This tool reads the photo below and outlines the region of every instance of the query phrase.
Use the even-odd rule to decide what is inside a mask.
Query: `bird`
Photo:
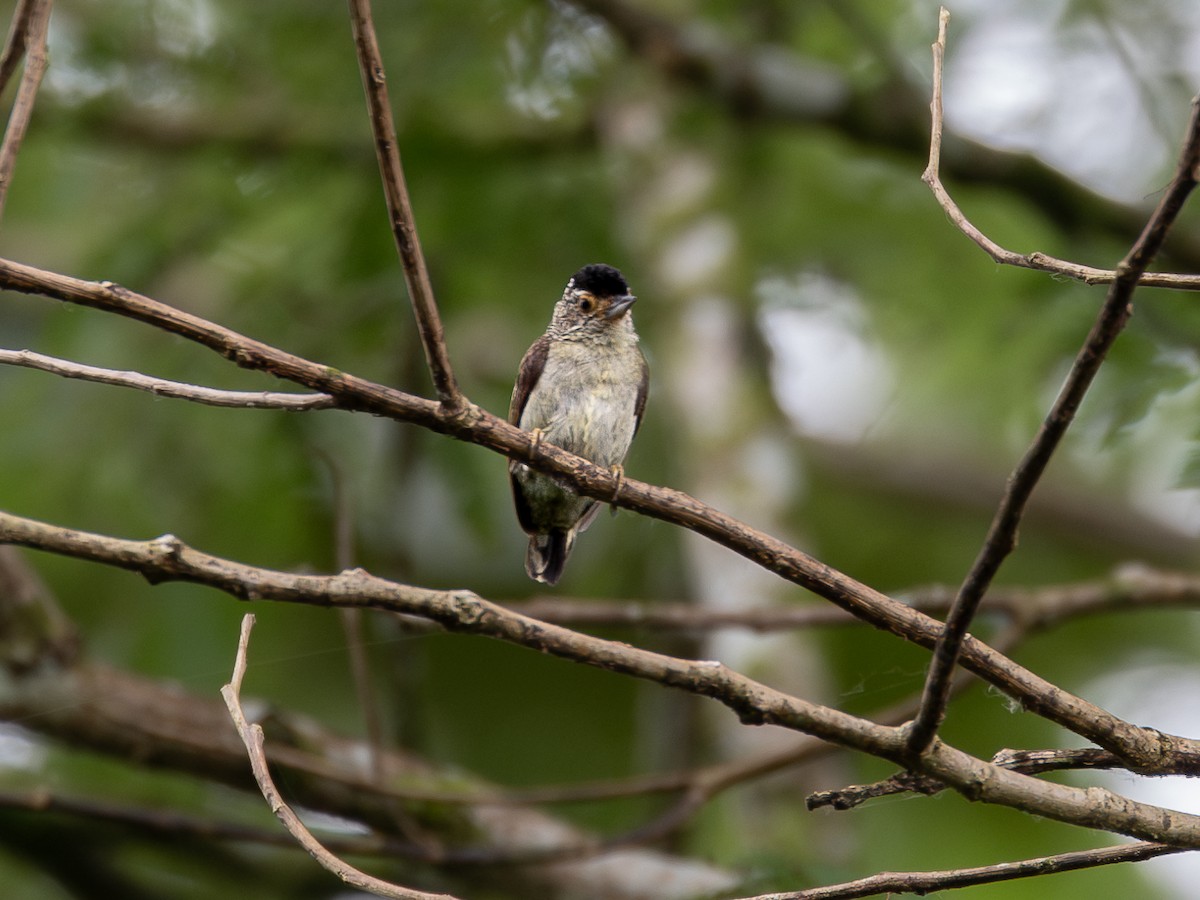
[[[544,334],[533,343],[522,358],[510,405],[509,422],[534,435],[531,455],[544,440],[615,472],[620,490],[624,458],[641,423],[649,386],[648,367],[633,323],[631,309],[636,300],[620,270],[605,264],[590,264],[579,269],[568,282]],[[530,578],[552,586],[558,582],[578,534],[590,525],[600,508],[596,499],[582,496],[548,475],[537,472],[515,458],[508,465],[518,522],[530,538],[524,566]]]

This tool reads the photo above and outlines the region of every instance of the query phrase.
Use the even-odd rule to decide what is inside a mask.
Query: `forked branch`
[[[939,639],[928,672],[920,712],[912,724],[908,748],[917,755],[931,744],[945,712],[952,675],[973,617],[1000,566],[1016,546],[1017,532],[1028,501],[1110,350],[1132,313],[1131,300],[1143,274],[1162,247],[1178,215],[1197,182],[1197,166],[1200,161],[1200,102],[1193,101],[1193,110],[1174,177],[1136,242],[1119,265],[1102,307],[1054,403],[1037,434],[1010,477],[981,550],[963,582]],[[948,11],[941,9],[938,38],[933,46],[934,60],[933,144],[936,148],[940,128],[942,67]]]
[[[922,177],[953,224],[997,263],[1041,271],[1077,280],[1089,285],[1110,284],[1117,280],[1119,270],[1105,270],[1057,258],[1039,251],[1023,254],[1004,248],[971,223],[943,184],[940,173],[942,143],[944,127],[943,102],[943,75],[946,29],[950,14],[944,7],[940,10],[938,39],[933,45],[933,83],[931,108],[931,129],[928,164]],[[1200,274],[1151,273],[1143,271],[1138,277],[1138,285],[1182,290],[1200,290]]]
[[[387,89],[385,70],[377,39],[369,0],[349,0],[350,15],[358,62],[363,82],[392,232],[402,262],[406,282],[427,362],[439,400],[449,409],[461,409],[466,403],[453,372],[445,342],[443,328],[420,243],[399,153],[398,142]]]

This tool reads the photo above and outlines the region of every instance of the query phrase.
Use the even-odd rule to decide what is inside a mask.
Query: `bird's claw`
[[[623,485],[624,479],[623,466],[619,464],[609,467],[616,480],[616,483],[610,503],[613,504],[615,514],[615,504],[618,502]]]
[[[540,451],[540,447],[544,434],[543,429],[536,427],[530,430],[531,442],[528,455],[530,460],[534,459]]]

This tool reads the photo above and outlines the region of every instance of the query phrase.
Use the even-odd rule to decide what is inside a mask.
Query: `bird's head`
[[[630,292],[624,277],[616,268],[602,264],[592,264],[582,268],[568,281],[562,297],[556,306],[553,324],[562,332],[600,330],[620,322],[628,322],[627,313],[637,299]]]

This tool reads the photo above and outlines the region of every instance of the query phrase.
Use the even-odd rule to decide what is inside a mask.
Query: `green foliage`
[[[654,372],[648,420],[628,462],[630,476],[693,490],[692,477],[727,466],[679,406],[673,346],[701,301],[720,294],[739,323],[737,387],[750,397],[732,444],[779,440],[801,483],[780,517],[820,559],[884,590],[960,580],[978,548],[1006,473],[1035,430],[1102,300],[1102,290],[995,265],[951,226],[918,178],[925,160],[825,123],[784,125],[742,120],[691,87],[659,78],[598,21],[561,2],[379,2],[376,13],[412,199],[460,380],[473,401],[503,415],[521,352],[543,329],[566,277],[581,264],[605,260],[623,267],[640,296],[638,323]],[[18,167],[5,217],[3,255],[87,279],[110,280],[342,370],[430,395],[387,222],[344,7],[322,2],[93,0],[56,6],[52,68]],[[169,532],[212,554],[291,571],[333,571],[337,483],[351,506],[359,563],[378,574],[433,587],[468,587],[498,601],[530,596],[502,458],[407,426],[346,414],[217,410],[13,368],[0,371],[0,508],[76,528],[141,539]],[[614,676],[478,639],[407,634],[375,622],[369,647],[393,730],[430,758],[509,785],[581,781],[645,772],[655,736],[646,707],[688,701]],[[1117,510],[1176,525],[1143,491],[1151,475],[1161,490],[1198,486],[1197,312],[1190,300],[1147,290],[1047,483],[1084,505],[1083,519],[1035,519],[1004,578],[1016,583],[1051,583],[1100,575],[1142,551],[1088,526]],[[887,869],[959,867],[1086,846],[1094,836],[950,797],[892,799],[849,813],[801,813],[809,774],[787,772],[787,800],[745,829],[745,788],[714,802],[680,843],[787,890]],[[863,440],[831,449],[796,433],[767,389],[768,352],[755,328],[761,280],[817,275],[843,287],[862,305],[863,332],[891,371],[888,407]],[[148,586],[129,574],[42,556],[35,560],[99,660],[213,695],[228,676],[242,604],[191,585]],[[928,4],[862,3],[848,20],[823,4],[700,4],[721,35],[745,45],[766,39],[867,88],[891,77],[863,30],[921,61],[935,24]],[[280,387],[183,341],[90,311],[11,294],[0,305],[1,344],[194,383],[256,391]],[[349,732],[362,733],[335,611],[261,607],[249,689]],[[685,601],[701,591],[693,557],[676,529],[627,514],[601,517],[581,542],[564,588],[582,596]],[[828,674],[827,702],[866,715],[919,689],[928,655],[889,637],[846,628],[811,642]],[[1134,234],[1059,229],[1037,199],[1002,186],[950,185],[969,217],[1004,246],[1113,266]],[[58,750],[38,768],[1,775],[6,784],[54,784],[202,810],[214,805],[213,789]],[[1074,689],[1106,670],[1129,642],[1182,631],[1113,617],[1033,641],[1021,661]],[[123,871],[160,896],[225,896],[230,870],[122,835],[106,835]],[[978,688],[953,708],[946,736],[984,757],[1002,747],[1053,744],[1062,735]],[[659,252],[701,215],[720,218],[737,237],[729,260],[701,285],[673,285]],[[972,898],[1152,895],[1135,868],[978,889]],[[67,896],[16,848],[0,857],[0,881],[28,900]],[[564,810],[584,824],[614,831],[644,820],[657,800]],[[677,203],[655,190],[699,156],[712,184]],[[331,896],[275,863],[254,896]],[[680,739],[663,768],[710,762],[717,748]],[[834,774],[845,784],[888,775],[878,762],[854,760]],[[1190,564],[1183,526],[1151,561]],[[637,631],[613,636],[670,652],[702,652]],[[0,819],[0,846],[24,820]],[[693,16],[689,4],[664,3],[664,15]],[[967,475],[955,494],[950,469]],[[782,602],[811,602],[785,589]]]

